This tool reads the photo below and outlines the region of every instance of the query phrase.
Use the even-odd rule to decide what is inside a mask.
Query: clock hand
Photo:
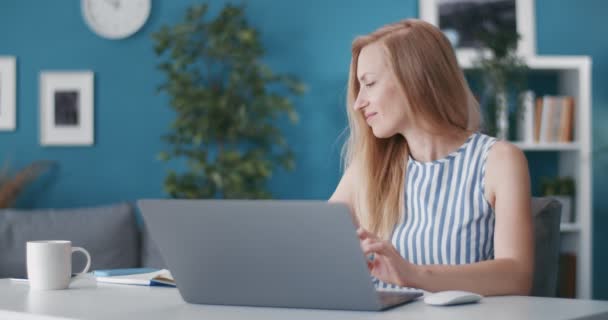
[[[117,9],[119,8],[119,4],[117,0],[105,0],[105,2],[109,4],[113,7],[115,8],[113,9]]]

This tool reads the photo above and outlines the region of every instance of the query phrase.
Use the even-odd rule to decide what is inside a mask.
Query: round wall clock
[[[84,19],[90,29],[100,36],[109,39],[120,39],[128,37],[138,31],[144,25],[150,14],[151,4],[151,0],[81,0],[81,8]]]

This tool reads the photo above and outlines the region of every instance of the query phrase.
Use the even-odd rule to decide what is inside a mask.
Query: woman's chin
[[[390,133],[379,129],[374,129],[376,128],[372,127],[372,131],[375,137],[381,139],[393,137],[394,133]]]

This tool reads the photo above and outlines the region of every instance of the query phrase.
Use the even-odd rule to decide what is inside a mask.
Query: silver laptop
[[[186,302],[201,304],[353,310],[382,310],[409,302],[421,296],[421,292],[376,291],[349,212],[345,205],[318,201],[228,200],[139,200],[138,204],[151,236],[176,281],[178,290]]]

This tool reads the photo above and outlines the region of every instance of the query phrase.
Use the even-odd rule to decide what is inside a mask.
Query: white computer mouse
[[[448,291],[444,291],[431,294],[425,297],[424,300],[426,304],[442,306],[451,305],[470,303],[479,302],[482,298],[482,296],[478,294],[465,291],[452,290]]]

